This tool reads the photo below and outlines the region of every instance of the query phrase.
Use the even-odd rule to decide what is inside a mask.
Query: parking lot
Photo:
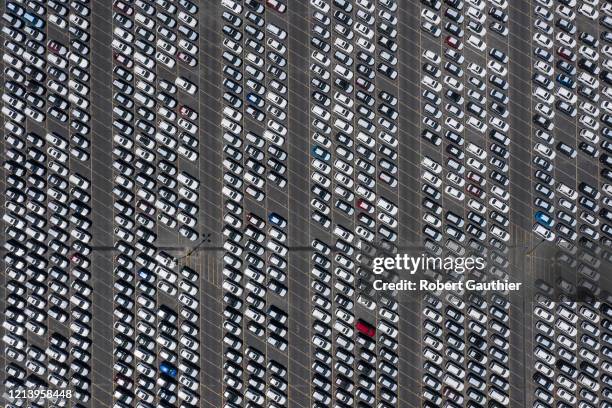
[[[551,406],[557,401],[604,406],[610,389],[610,313],[606,271],[610,270],[609,189],[607,80],[602,76],[590,91],[573,91],[571,65],[580,74],[606,72],[608,3],[599,2],[595,19],[586,0],[546,14],[547,1],[459,0],[409,2],[397,0],[221,1],[214,2],[117,0],[111,5],[8,2],[4,22],[4,139],[5,235],[4,336],[6,373],[0,375],[8,389],[33,388],[45,383],[71,391],[83,406],[298,406],[485,406]],[[372,290],[371,258],[396,253],[438,256],[482,256],[488,268],[474,280],[506,279],[523,282],[523,292],[478,295],[378,293]],[[598,38],[597,58],[582,47],[581,31]],[[556,49],[572,47],[594,66],[576,61]],[[554,24],[562,16],[576,22],[577,32]],[[540,62],[549,58],[535,48],[550,49],[550,72]],[[583,75],[577,84],[588,88],[589,78]],[[426,276],[458,279],[455,273]],[[57,396],[57,405],[67,404],[66,394]],[[550,20],[550,33],[538,20]]]

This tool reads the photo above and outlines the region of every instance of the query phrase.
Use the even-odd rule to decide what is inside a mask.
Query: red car
[[[113,53],[113,56],[116,61],[129,69],[132,68],[133,64],[133,60],[120,53]]]
[[[564,47],[559,47],[557,50],[557,54],[561,57],[571,62],[575,62],[576,60],[576,55],[570,50]]]
[[[49,50],[55,54],[62,55],[62,56],[66,54],[67,53],[67,49],[61,44],[56,41],[49,41],[47,45]]]
[[[194,110],[189,107],[185,105],[181,105],[179,109],[180,114],[184,117],[191,120],[196,120],[198,116],[198,115]]]
[[[122,1],[121,0],[117,0],[116,2],[115,0],[113,7],[116,11],[127,15],[130,16],[133,14],[133,8]]]
[[[453,36],[447,36],[445,41],[447,45],[448,45],[453,48],[460,50],[463,48],[463,45],[461,41],[457,38]]]
[[[472,184],[468,184],[467,188],[466,188],[469,193],[478,198],[483,199],[484,199],[485,195],[485,192],[481,189],[477,187]]]
[[[357,207],[367,212],[368,213],[373,213],[374,211],[374,207],[368,202],[364,199],[361,198],[357,200]]]
[[[267,0],[266,3],[266,5],[274,9],[275,10],[280,13],[284,13],[286,10],[286,6],[278,0]]]
[[[355,326],[358,331],[370,337],[374,337],[375,335],[375,328],[371,325],[363,320],[359,319],[356,324]]]
[[[184,52],[180,51],[177,55],[178,59],[183,62],[192,67],[196,66],[198,62],[194,57]]]
[[[483,186],[486,184],[486,180],[480,175],[471,171],[467,173],[467,178],[474,182],[475,183],[480,184],[478,185]]]
[[[81,267],[86,268],[90,265],[89,259],[80,255],[81,254],[74,254],[71,258],[72,263]]]

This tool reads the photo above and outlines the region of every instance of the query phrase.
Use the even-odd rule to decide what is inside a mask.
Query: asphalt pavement
[[[283,299],[269,291],[265,301],[289,312],[288,350],[282,352],[244,330],[243,340],[266,352],[267,357],[288,366],[289,407],[308,407],[312,406],[311,367],[313,359],[311,301],[311,241],[315,238],[332,243],[333,236],[310,218],[310,150],[311,146],[310,109],[310,18],[313,8],[305,1],[289,1],[287,14],[280,15],[268,9],[266,19],[287,30],[289,103],[287,113],[288,186],[282,190],[266,182],[266,198],[261,204],[245,197],[245,212],[264,214],[274,211],[288,219],[288,244],[291,248],[288,258],[288,295]],[[487,46],[502,49],[509,57],[510,210],[511,235],[508,272],[513,280],[522,281],[524,291],[510,295],[510,406],[531,406],[533,393],[532,312],[533,281],[539,277],[551,281],[562,275],[576,277],[575,272],[549,261],[557,252],[548,244],[541,245],[531,234],[533,212],[532,147],[536,143],[531,122],[534,101],[531,97],[533,1],[515,0],[508,7],[510,33],[506,40],[494,34],[487,34]],[[177,168],[197,176],[201,182],[199,190],[198,231],[205,243],[181,262],[200,273],[200,383],[201,407],[222,407],[223,379],[222,253],[224,201],[221,194],[223,145],[220,123],[222,115],[221,8],[218,1],[204,1],[199,10],[199,65],[193,69],[180,66],[172,73],[159,66],[158,75],[180,74],[197,83],[200,91],[196,96],[185,96],[184,102],[199,111],[199,161],[190,162],[180,156]],[[442,40],[426,36],[419,27],[421,3],[410,0],[398,0],[398,78],[394,83],[377,75],[377,89],[391,89],[399,98],[398,188],[391,189],[377,181],[377,194],[395,199],[399,204],[398,246],[419,250],[422,243],[421,158],[427,154],[441,163],[449,156],[444,150],[423,142],[420,135],[422,115],[420,75],[423,50],[427,48],[442,50]],[[74,164],[76,170],[92,178],[93,247],[110,248],[113,243],[112,100],[112,11],[110,5],[92,1],[91,66],[92,162]],[[107,249],[95,249],[92,260],[93,312],[92,407],[112,407],[113,361],[113,270],[115,253]],[[399,378],[398,407],[419,406],[422,374],[422,299],[400,293]],[[598,163],[579,155],[577,161],[557,160],[555,176],[568,184],[574,180],[591,180],[594,185],[600,185]],[[177,232],[157,223],[157,245],[180,257],[193,249],[194,243],[181,238]],[[557,138],[576,146],[576,123],[563,118],[555,122]],[[465,216],[467,208],[445,197],[443,206]],[[355,315],[376,322],[376,313],[357,305]],[[356,221],[333,209],[333,220],[341,220],[344,225],[356,227]],[[485,65],[486,56],[466,49],[465,58]],[[470,130],[466,139],[488,146],[489,139]],[[177,300],[160,293],[157,301],[178,309]],[[248,129],[257,129],[261,135],[264,128],[252,119],[246,119]]]

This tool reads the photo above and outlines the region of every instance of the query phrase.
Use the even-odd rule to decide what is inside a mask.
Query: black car
[[[338,10],[334,12],[334,16],[336,20],[348,26],[352,26],[353,21],[351,17],[344,13]]]
[[[445,3],[457,10],[460,11],[463,9],[463,1],[461,0],[445,0]]]
[[[555,23],[556,26],[567,33],[571,35],[575,34],[577,30],[575,25],[569,21],[565,19],[561,18],[562,19],[558,19]]]
[[[499,9],[495,8],[496,7],[491,7],[489,10],[489,15],[495,19],[502,23],[507,23],[508,19],[508,15]]]
[[[587,59],[583,58],[581,58],[578,62],[578,66],[593,75],[597,75],[600,73],[600,69],[597,65],[597,64]],[[608,71],[603,71],[606,72]]]
[[[568,116],[572,117],[576,116],[576,108],[572,105],[564,101],[560,100],[558,100],[555,104],[556,108],[563,113]]]
[[[440,146],[442,140],[438,135],[434,133],[429,130],[426,129],[422,131],[421,136],[426,140],[433,144],[435,146]]]
[[[536,47],[534,50],[534,55],[538,58],[548,63],[552,63],[553,59],[553,57],[551,53],[547,51],[540,47]]]
[[[421,3],[437,11],[439,11],[441,7],[441,3],[442,4],[440,0],[421,0]]]
[[[445,11],[445,16],[454,21],[458,24],[461,24],[464,20],[464,16],[455,9],[453,8],[447,8]]]
[[[423,71],[435,78],[439,78],[441,74],[439,68],[429,63],[425,63],[422,67]]]
[[[604,70],[599,74],[600,79],[604,81],[609,85],[612,85],[612,74],[610,71]],[[596,73],[592,73],[595,75],[596,75]]]
[[[448,21],[445,25],[445,30],[459,38],[462,38],[464,35],[464,31],[457,25],[453,23],[449,22]]]
[[[594,90],[589,87],[582,85],[580,86],[579,86],[577,90],[578,94],[589,100],[593,102],[597,102],[599,98],[599,94]]]
[[[572,76],[576,74],[576,70],[575,66],[563,60],[559,60],[556,65],[557,67],[558,68],[568,75]]]
[[[579,37],[581,41],[588,45],[592,47],[597,48],[599,44],[599,41],[592,35],[586,32],[582,32]]]

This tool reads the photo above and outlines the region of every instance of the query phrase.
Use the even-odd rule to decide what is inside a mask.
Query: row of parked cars
[[[5,82],[2,95],[6,160],[2,163],[6,173],[5,210],[3,217],[7,239],[5,243],[6,281],[7,292],[3,338],[7,360],[5,385],[8,390],[52,388],[71,390],[71,397],[84,404],[90,400],[91,299],[90,272],[91,236],[90,180],[70,165],[71,160],[87,162],[90,156],[89,69],[89,6],[78,1],[64,5],[33,1],[6,1],[3,16]],[[69,401],[67,393],[52,399],[57,406],[67,406]],[[70,33],[71,42],[60,29]],[[62,325],[50,325],[50,318]],[[19,406],[24,400],[15,399],[14,403]]]
[[[113,327],[115,331],[114,344],[114,406],[121,407],[130,406],[135,400],[144,406],[154,406],[156,399],[161,406],[174,406],[179,403],[184,407],[198,406],[199,398],[199,366],[200,354],[199,331],[198,274],[189,267],[183,266],[180,271],[180,293],[178,297],[178,312],[164,304],[157,306],[150,300],[155,294],[155,284],[161,282],[151,270],[142,267],[136,275],[119,273],[120,277],[114,282],[116,306],[114,311],[115,321]],[[129,298],[136,293],[137,313],[132,313],[136,304]]]
[[[173,255],[156,247],[157,234],[165,228],[178,230],[178,236],[188,241],[198,241],[198,205],[200,180],[182,164],[198,161],[199,137],[197,104],[198,88],[191,69],[198,64],[198,5],[188,0],[173,2],[162,0],[115,0],[112,5],[113,97],[113,201],[114,247],[118,254],[113,258],[114,344],[113,356],[114,382],[114,407],[128,407],[137,402],[141,407],[164,406],[194,407],[199,405],[200,354],[199,331],[199,274]]]
[[[471,273],[476,280],[507,279],[509,234],[509,114],[508,49],[506,39],[508,32],[508,1],[459,0],[433,1],[422,0],[421,9],[421,29],[430,35],[423,40],[421,88],[423,113],[421,137],[425,144],[421,167],[424,246],[434,256],[448,255],[458,257],[475,256],[487,259],[486,270]],[[426,295],[423,310],[423,353],[425,357],[422,395],[426,406],[480,406],[489,400],[506,407],[509,403],[508,335],[509,303],[504,292],[491,296],[461,293],[433,293]],[[464,279],[463,274],[452,273],[445,275],[433,272],[427,276],[431,279]]]
[[[610,348],[612,311],[609,294],[591,295],[576,301],[578,286],[560,277],[553,284],[540,280],[536,281],[536,292],[533,305],[534,321],[533,375],[534,389],[534,407],[545,408],[557,405],[568,406],[591,407],[610,406],[610,398],[612,391],[612,367],[610,363],[612,356],[612,348]]]
[[[600,287],[600,272],[612,259],[611,253],[606,249],[610,244],[611,201],[609,143],[611,119],[611,80],[612,8],[608,2],[563,0],[556,4],[543,0],[534,5],[534,73],[535,131],[534,160],[535,168],[534,231],[538,237],[555,243],[562,250],[557,258],[578,273],[574,284],[560,277],[553,285],[540,281],[535,284],[538,290],[534,305],[534,340],[534,406],[541,408],[557,405],[591,407],[607,404],[610,383],[606,361],[610,353],[605,345],[609,335],[609,309]],[[571,177],[556,169],[564,169],[568,160],[578,167],[584,158],[600,167],[594,178]],[[576,132],[567,137],[563,132],[555,132],[557,127],[565,128],[568,121],[576,126]],[[575,302],[577,288],[591,296],[589,301]]]
[[[473,251],[481,253],[487,243],[502,253],[511,236],[508,232],[509,194],[508,161],[510,140],[507,136],[509,125],[507,121],[508,111],[507,53],[492,46],[486,54],[486,66],[475,61],[466,61],[458,46],[446,46],[443,56],[432,49],[426,49],[423,53],[423,125],[422,138],[436,148],[445,142],[446,172],[443,176],[443,165],[432,157],[425,155],[422,161],[424,224],[423,231],[427,248],[434,253],[441,254],[443,250],[439,243],[459,257],[466,253],[465,245]],[[440,204],[442,193],[461,208],[467,203],[467,220],[455,212],[447,210],[443,216]],[[453,44],[462,44],[463,32],[450,28],[457,33],[447,35]],[[453,18],[460,19],[463,15],[444,12],[453,16],[448,18],[451,25],[457,25]],[[494,258],[494,263],[502,268],[508,262],[503,259]],[[480,2],[469,2],[469,9],[478,10],[478,5],[485,6]],[[455,7],[463,7],[461,3],[447,6],[447,10],[459,11]],[[488,136],[484,146],[479,142],[483,138],[479,134]],[[477,21],[472,16],[462,21]],[[447,221],[442,231],[442,221],[442,217]],[[442,242],[444,234],[449,238]],[[491,237],[487,241],[487,231]]]
[[[398,206],[381,195],[393,197],[397,187],[398,101],[395,95],[397,73],[397,3],[393,1],[322,1],[312,0],[310,4],[311,20],[310,42],[311,142],[311,219],[323,229],[332,232],[333,244],[322,238],[312,239],[312,339],[314,359],[312,364],[313,406],[350,406],[354,404],[386,407],[398,404],[397,303],[388,297],[379,305],[374,301],[368,262],[380,249],[391,253],[397,240]],[[355,314],[358,305],[381,313],[373,316],[379,323],[369,323],[369,318],[359,319]]]
[[[432,407],[437,406],[443,402],[450,407],[482,406],[488,401],[494,401],[502,406],[509,406],[509,340],[510,330],[508,326],[510,304],[503,294],[493,294],[488,300],[485,296],[472,292],[462,301],[462,294],[449,293],[445,295],[434,293],[425,295],[423,312],[423,344],[424,368],[422,394],[426,402],[424,406]]]
[[[551,2],[541,1],[535,8],[534,34],[535,56],[533,80],[534,84],[535,114],[532,121],[537,125],[534,164],[538,167],[534,176],[537,180],[534,188],[537,194],[534,203],[536,207],[534,233],[549,241],[556,241],[557,245],[572,255],[576,254],[576,242],[592,247],[600,241],[605,244],[610,242],[612,230],[607,222],[611,217],[610,209],[612,188],[610,184],[609,136],[612,119],[612,106],[610,102],[612,79],[610,72],[612,35],[608,30],[612,28],[612,19],[609,7],[602,6],[602,18],[598,21],[604,30],[593,30],[595,24],[590,24],[583,31],[574,9],[577,2],[567,1],[553,9]],[[579,153],[594,159],[599,159],[602,181],[601,189],[585,180],[555,180],[553,172],[556,160],[575,159]],[[556,142],[552,134],[556,121],[554,120],[556,111],[577,124],[578,139],[576,148],[562,140]],[[558,206],[554,202],[555,189],[559,193]],[[585,14],[580,7],[577,14]]]
[[[178,20],[189,22],[177,23],[175,19],[166,21],[162,19],[156,29],[154,22],[141,22],[137,16],[149,19],[153,2],[137,2],[135,12],[130,8],[122,12],[114,12],[113,47],[115,64],[113,83],[114,90],[113,127],[116,133],[113,138],[115,160],[113,166],[126,179],[117,181],[114,192],[118,199],[129,202],[136,199],[136,205],[150,217],[158,211],[157,220],[168,228],[177,229],[181,236],[191,241],[198,240],[197,224],[199,180],[187,171],[179,171],[175,163],[181,158],[191,162],[198,160],[198,112],[189,104],[181,103],[184,99],[180,95],[196,95],[198,87],[188,76],[189,71],[185,69],[185,75],[168,75],[165,79],[154,68],[164,54],[158,50],[161,46],[155,43],[156,32],[168,32],[176,37],[174,27],[178,24],[178,38],[198,38],[195,30],[192,35],[183,33],[180,28],[196,29],[197,22],[187,18],[197,11],[197,7],[189,2],[179,3]],[[164,6],[157,5],[166,12],[175,11],[176,7],[164,1]],[[135,183],[138,187],[135,194],[129,193]],[[114,6],[115,10],[123,9],[120,2]],[[151,163],[157,161],[158,173]],[[134,24],[130,13],[134,13]]]
[[[267,354],[273,349],[287,353],[288,341],[288,313],[276,305],[275,298],[287,297],[288,243],[288,222],[279,212],[287,211],[279,208],[275,213],[276,202],[266,200],[267,194],[276,190],[285,191],[287,187],[288,105],[288,65],[287,32],[273,21],[273,17],[286,12],[285,2],[247,0],[243,2],[231,0],[221,0],[221,16],[222,20],[223,106],[221,125],[223,134],[223,160],[224,238],[223,271],[224,309],[223,313],[224,343],[224,407],[255,406],[287,407],[288,382],[286,367]],[[258,337],[269,346],[261,350],[255,341],[249,341],[250,336]],[[244,369],[248,371],[248,382],[245,378]]]

